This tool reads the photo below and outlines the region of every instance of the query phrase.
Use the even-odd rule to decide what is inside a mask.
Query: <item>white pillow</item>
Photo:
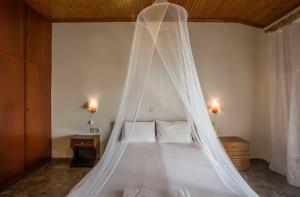
[[[157,125],[157,139],[158,143],[192,143],[191,129],[191,125],[186,121],[172,121],[174,122],[158,121],[159,120],[156,121]]]
[[[150,121],[152,122],[125,122],[123,130],[124,133],[123,134],[122,142],[125,142],[125,137],[129,137],[128,140],[128,142],[147,142],[154,143],[155,141],[155,121]],[[130,129],[132,128],[133,124],[135,124],[132,132],[130,137]]]

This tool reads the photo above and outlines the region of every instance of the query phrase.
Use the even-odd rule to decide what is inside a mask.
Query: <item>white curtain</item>
[[[190,44],[187,23],[187,13],[185,9],[177,5],[163,1],[154,4],[149,7],[144,9],[138,16],[136,24],[129,66],[121,103],[116,121],[109,141],[101,160],[75,188],[74,187],[69,196],[101,196],[101,191],[111,176],[117,166],[119,161],[122,156],[127,144],[127,138],[124,144],[119,140],[123,125],[125,121],[135,122],[139,118],[140,112],[143,107],[144,101],[144,95],[149,87],[149,82],[156,77],[151,74],[153,69],[156,65],[160,61],[162,69],[167,73],[167,77],[175,89],[181,101],[188,120],[194,124],[193,134],[201,145],[201,148],[206,150],[206,154],[219,177],[228,188],[234,193],[239,196],[247,197],[256,197],[257,195],[249,186],[241,176],[232,163],[226,154],[218,138],[210,121],[205,102],[195,67]],[[156,87],[164,90],[170,88],[164,83]],[[164,101],[168,105],[168,98]],[[135,125],[132,124],[131,132]]]
[[[278,172],[287,176],[287,179],[290,184],[300,187],[300,18],[291,24],[269,34],[269,54],[268,58],[271,94],[271,118],[272,152],[272,158],[270,168]]]

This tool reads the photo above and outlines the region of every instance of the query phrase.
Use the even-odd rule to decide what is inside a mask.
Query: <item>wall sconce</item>
[[[215,98],[213,100],[212,98],[211,106],[210,104],[209,111],[213,113],[212,116],[212,124],[217,135],[220,136],[221,136],[220,130],[216,127],[216,118],[217,114],[220,110],[221,109],[219,100]]]
[[[209,108],[212,113],[218,113],[220,110],[220,104],[218,100],[219,99],[213,99],[211,104]]]
[[[88,111],[91,113],[90,116],[88,123],[90,128],[90,132],[93,133],[100,133],[101,129],[99,128],[95,128],[94,125],[93,116],[95,112],[97,112],[98,103],[97,100],[93,99],[94,100],[90,100],[87,104]]]
[[[96,100],[91,100],[88,104],[88,111],[92,113],[95,113],[97,110],[98,104]]]

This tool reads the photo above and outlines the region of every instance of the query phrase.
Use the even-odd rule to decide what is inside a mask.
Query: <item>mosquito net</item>
[[[193,126],[193,136],[206,155],[209,159],[215,171],[224,184],[233,192],[240,196],[248,196],[255,197],[257,195],[244,180],[235,168],[224,151],[211,123],[199,81],[192,54],[189,38],[187,23],[188,14],[184,8],[166,1],[156,1],[155,3],[141,11],[137,18],[127,75],[119,109],[110,138],[100,162],[77,184],[69,194],[69,196],[102,196],[101,191],[110,178],[118,164],[126,148],[129,135],[120,140],[123,124],[127,121],[133,122],[130,127],[130,131],[134,130],[136,120],[147,119],[167,119],[172,116],[179,119],[186,118]],[[149,98],[156,100],[160,113],[155,112],[150,116],[142,113],[149,105]],[[172,103],[177,107],[169,107]]]

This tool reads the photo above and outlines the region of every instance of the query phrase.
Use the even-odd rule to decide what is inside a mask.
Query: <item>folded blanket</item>
[[[123,197],[190,197],[190,193],[187,190],[183,189],[176,189],[168,191],[146,189],[147,188],[138,189],[140,188],[129,188],[124,190]]]

